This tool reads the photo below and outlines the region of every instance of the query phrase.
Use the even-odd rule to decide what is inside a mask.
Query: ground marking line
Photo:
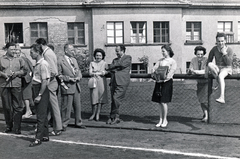
[[[172,150],[160,149],[153,149],[149,148],[133,147],[122,146],[106,145],[102,144],[86,143],[83,142],[67,141],[55,139],[50,139],[50,141],[61,143],[72,144],[80,145],[91,146],[105,147],[109,148],[122,149],[135,150],[144,151],[155,152],[159,152],[167,154],[184,155],[184,156],[201,157],[209,158],[222,159],[238,159],[240,158],[232,157],[227,157],[211,155],[198,153],[192,153],[176,151]],[[11,136],[17,137],[34,138],[33,134],[32,137],[28,135],[23,135],[9,134],[0,132],[0,135]]]

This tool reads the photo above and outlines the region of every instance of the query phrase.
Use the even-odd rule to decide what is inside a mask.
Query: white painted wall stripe
[[[102,144],[86,143],[83,142],[67,141],[55,139],[50,139],[50,141],[61,143],[70,144],[82,145],[89,146],[105,147],[108,148],[123,149],[134,150],[143,151],[154,152],[158,152],[166,154],[183,155],[185,156],[198,157],[212,158],[219,159],[240,159],[240,158],[232,157],[228,157],[212,155],[207,154],[195,153],[183,152],[171,150],[161,149],[152,149],[148,148],[134,147],[121,146],[107,145]],[[11,134],[1,133],[0,131],[0,135],[10,136],[19,137],[34,138],[34,136],[20,135]]]

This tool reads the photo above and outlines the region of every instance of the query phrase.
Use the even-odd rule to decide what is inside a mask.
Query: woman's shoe
[[[160,127],[162,123],[157,123],[159,124],[155,125],[155,127]]]
[[[93,121],[94,117],[95,116],[91,116],[88,120],[89,121]]]
[[[208,119],[206,118],[204,118],[200,121],[207,123]]]
[[[62,131],[61,130],[59,131],[53,131],[48,134],[51,136],[57,136],[61,135]]]
[[[161,126],[163,128],[167,127],[168,123],[168,121],[164,122],[163,122]]]
[[[42,142],[39,140],[37,139],[28,146],[30,147],[34,147],[40,145]]]
[[[23,119],[29,118],[32,117],[32,113],[27,113],[23,115],[22,118]]]

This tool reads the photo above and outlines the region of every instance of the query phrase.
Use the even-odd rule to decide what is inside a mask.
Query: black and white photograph
[[[0,0],[0,159],[140,159],[240,159],[240,0]]]

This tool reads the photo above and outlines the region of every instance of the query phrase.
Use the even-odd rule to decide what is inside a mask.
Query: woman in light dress
[[[101,108],[103,104],[107,104],[108,103],[107,90],[107,83],[106,79],[105,74],[107,74],[106,67],[107,69],[107,64],[104,60],[105,56],[106,56],[104,50],[97,48],[96,50],[95,48],[94,55],[95,61],[91,62],[89,68],[89,74],[90,76],[95,78],[96,80],[96,87],[90,89],[90,96],[92,108],[92,114],[88,121],[90,121],[94,120],[99,121],[99,117]]]

